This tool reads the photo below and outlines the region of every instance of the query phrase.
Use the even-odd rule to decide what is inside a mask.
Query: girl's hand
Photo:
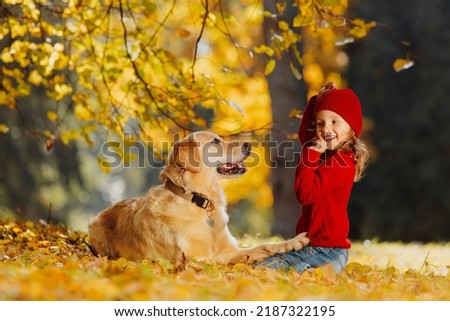
[[[318,94],[318,96],[317,98],[319,99],[324,95],[330,91],[337,89],[337,88],[336,84],[332,81],[329,81],[321,88]]]
[[[326,141],[321,137],[320,137],[318,138],[313,139],[313,145],[308,147],[308,148],[318,152],[322,154],[323,153],[327,150]]]

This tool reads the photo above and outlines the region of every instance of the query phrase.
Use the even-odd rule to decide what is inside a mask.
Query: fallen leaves
[[[428,249],[415,245],[393,244],[372,244],[368,247],[358,243],[351,251],[350,263],[341,274],[335,275],[325,268],[317,269],[300,274],[294,272],[282,273],[268,269],[257,269],[247,264],[221,265],[192,260],[179,267],[167,262],[131,261],[121,258],[114,260],[96,257],[90,251],[86,243],[86,234],[60,226],[20,221],[9,221],[0,219],[0,300],[272,300],[450,300],[450,279],[448,268],[449,257],[439,253],[448,253],[448,245],[428,245]],[[406,258],[405,252],[415,261],[428,250],[424,260],[416,266],[403,260],[397,267],[392,261],[393,254]],[[379,264],[384,264],[384,260],[392,260],[382,268]]]

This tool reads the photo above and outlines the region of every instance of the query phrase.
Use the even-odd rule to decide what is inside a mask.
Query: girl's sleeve
[[[315,95],[309,99],[308,103],[303,113],[302,120],[301,120],[298,132],[298,136],[301,143],[303,145],[311,141],[315,134],[314,129],[314,111],[316,98],[319,96]]]
[[[351,168],[345,162],[340,164],[337,160],[333,166],[320,166],[322,162],[321,158],[321,153],[306,147],[303,147],[300,157],[299,164],[297,165],[294,186],[295,192],[298,202],[303,205],[309,205],[318,201],[322,195],[325,195],[329,193],[348,175],[351,180],[352,176]]]

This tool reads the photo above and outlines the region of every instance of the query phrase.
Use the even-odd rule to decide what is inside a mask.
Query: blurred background
[[[245,177],[225,182],[233,233],[241,238],[244,234],[292,236],[300,210],[292,190],[295,163],[300,149],[296,136],[299,119],[309,97],[317,92],[326,81],[333,80],[341,87],[351,87],[361,99],[365,121],[362,138],[370,147],[370,163],[364,178],[354,186],[349,207],[352,240],[376,239],[382,241],[450,241],[450,110],[448,100],[450,89],[450,21],[447,16],[450,3],[444,0],[422,0],[376,1],[365,0],[342,1],[328,1],[332,14],[327,18],[313,6],[327,1],[298,1],[295,7],[288,1],[230,1],[209,2],[209,7],[199,1],[190,1],[179,8],[170,2],[132,1],[123,9],[122,2],[106,1],[107,13],[116,16],[116,27],[121,30],[94,28],[77,35],[81,28],[73,17],[64,21],[72,22],[73,34],[53,34],[49,23],[47,34],[34,35],[25,18],[38,14],[50,21],[61,12],[30,1],[5,1],[0,4],[2,26],[0,72],[0,216],[60,223],[75,229],[86,230],[89,218],[108,206],[124,198],[143,195],[150,186],[159,182],[159,174],[173,139],[177,134],[206,128],[225,136],[253,141],[260,162],[251,166]],[[149,11],[127,32],[136,41],[156,42],[146,57],[141,52],[132,59],[158,57],[158,67],[121,63],[121,57],[129,59],[135,49],[127,46],[105,58],[113,67],[108,69],[98,63],[99,56],[112,48],[114,32],[124,32],[118,27],[127,13],[131,16],[133,12]],[[50,82],[36,80],[35,69],[43,79],[48,75],[38,67],[50,64],[44,50],[26,45],[30,41],[51,44],[57,56]],[[102,10],[98,1],[87,1],[85,6],[65,11],[63,15],[78,14],[84,24]],[[104,166],[105,147],[120,146],[120,166]],[[137,79],[147,85],[129,103],[114,96],[116,92],[133,90]],[[329,27],[342,14],[352,21],[351,33],[336,28]],[[90,43],[97,56],[74,53],[81,44]],[[288,37],[294,37],[296,49],[269,51],[281,47]],[[411,63],[398,72],[392,66],[399,57]],[[133,82],[120,78],[142,68],[142,75]],[[293,36],[280,21],[297,26],[298,38]],[[153,103],[160,97],[156,108],[140,110],[138,106]],[[167,71],[183,64],[188,66],[184,72]],[[204,100],[186,99],[196,94],[210,96]],[[77,84],[65,92],[62,85],[71,81]],[[189,79],[189,66],[195,71],[196,83]],[[64,44],[67,62],[55,42]],[[315,13],[313,21],[307,26],[308,10]],[[142,40],[137,36],[149,30],[154,33]],[[87,88],[100,98],[87,98]],[[93,25],[101,26],[105,19],[92,20]],[[171,76],[153,82],[159,73]],[[144,30],[135,27],[149,19]],[[356,29],[359,20],[367,23]],[[107,69],[111,74],[99,77]],[[180,104],[182,94],[187,103]],[[146,93],[152,100],[144,101]],[[131,132],[127,139],[121,134]],[[146,92],[149,87],[157,94]],[[89,69],[89,78],[83,79]]]

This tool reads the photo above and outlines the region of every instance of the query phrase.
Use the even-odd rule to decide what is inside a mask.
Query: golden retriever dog
[[[251,154],[251,144],[247,142],[228,142],[212,132],[201,131],[193,133],[175,143],[166,166],[160,174],[163,184],[150,188],[146,196],[123,200],[101,212],[90,221],[88,231],[88,242],[98,254],[110,257],[124,257],[131,260],[149,259],[150,260],[165,259],[175,263],[191,258],[224,264],[260,260],[277,253],[303,249],[310,241],[304,233],[286,241],[269,243],[249,248],[240,248],[228,229],[228,216],[226,210],[226,199],[218,179],[237,177],[248,171],[242,162]]]

